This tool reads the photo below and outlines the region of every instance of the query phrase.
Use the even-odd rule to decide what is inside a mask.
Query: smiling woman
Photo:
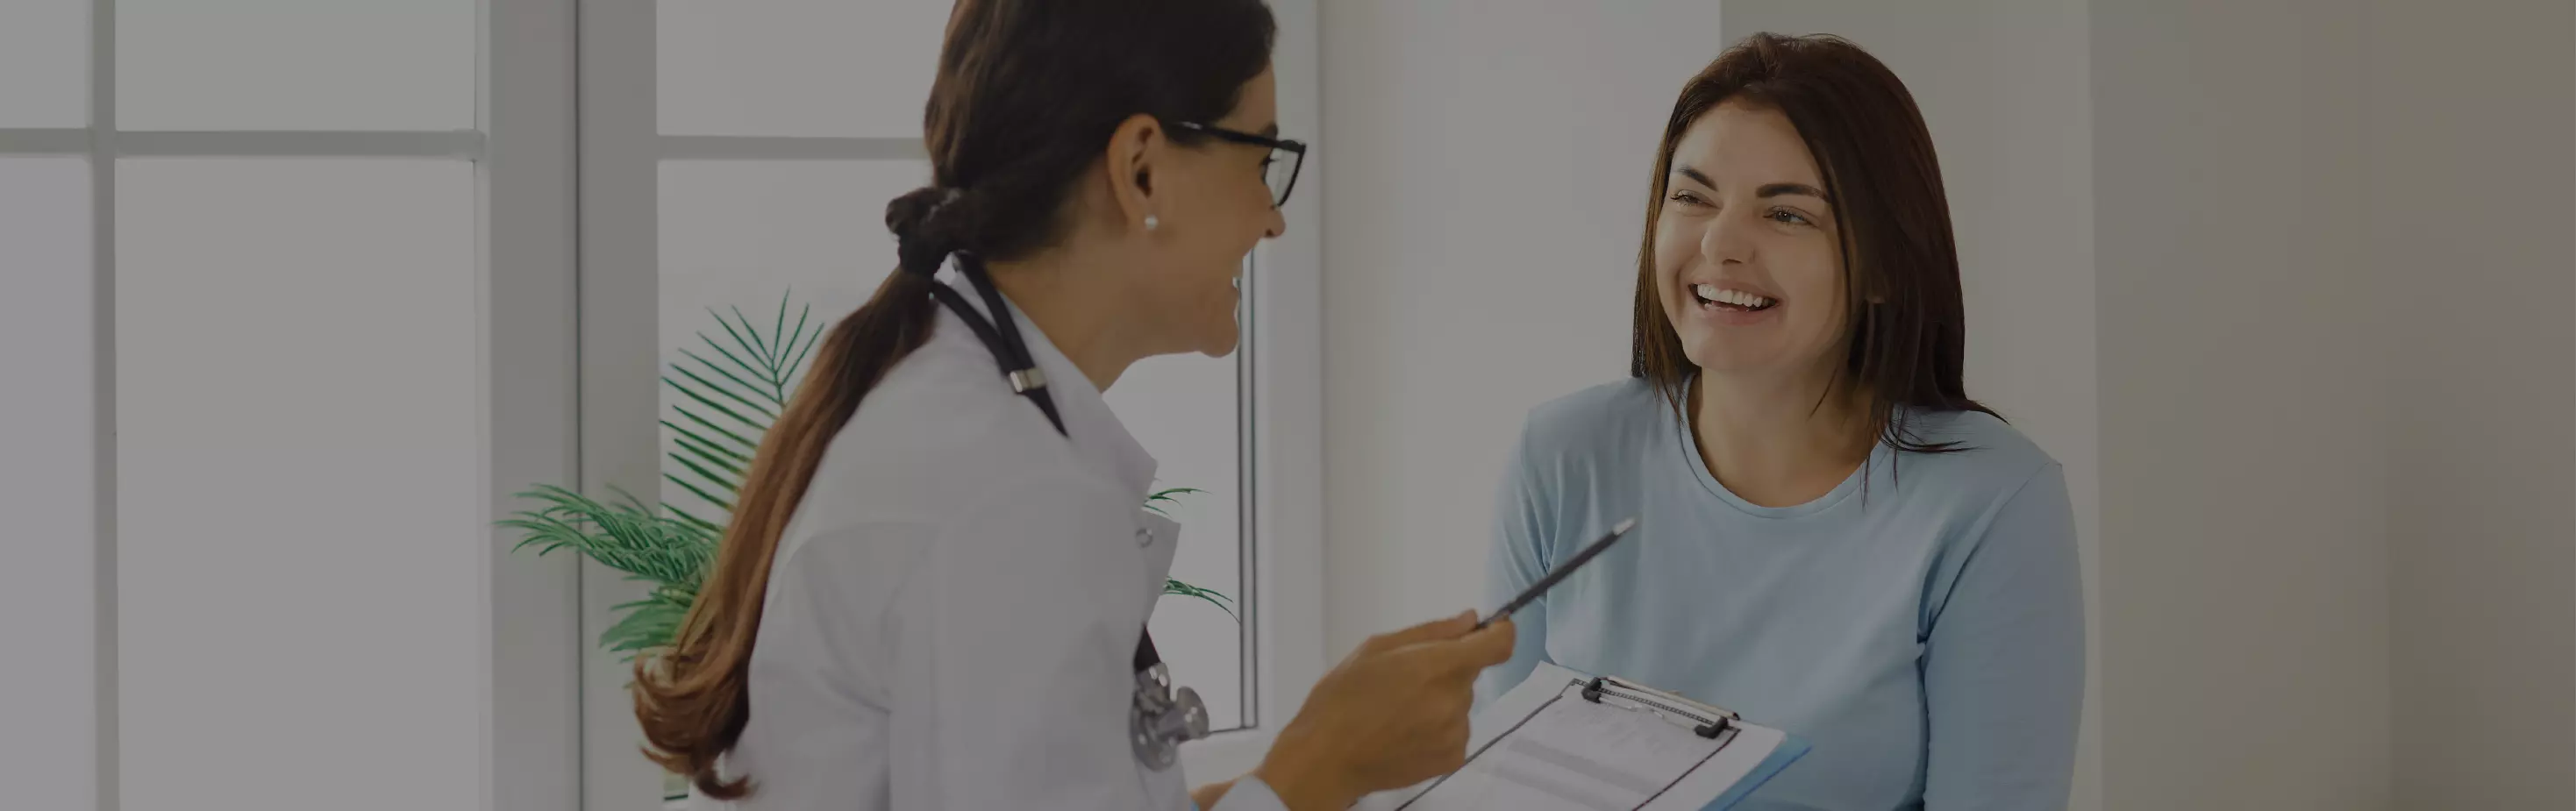
[[[1539,577],[1605,521],[1639,515],[1638,535],[1521,613],[1515,658],[1479,686],[1487,699],[1514,685],[1543,661],[1670,686],[1817,742],[1814,754],[1748,798],[1745,809],[2059,809],[2067,800],[2083,677],[2082,607],[2071,511],[2058,464],[1964,392],[1962,290],[1938,168],[1925,126],[1904,86],[1876,59],[1841,39],[1752,36],[1692,79],[1674,107],[1660,148],[1636,275],[1633,379],[1580,392],[1534,411],[1499,496],[1487,599],[1500,601]]]

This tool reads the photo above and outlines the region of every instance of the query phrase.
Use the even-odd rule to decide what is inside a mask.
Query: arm
[[[2038,472],[2002,505],[1952,581],[1947,600],[1933,622],[1925,652],[1924,679],[1929,729],[1925,808],[1931,810],[2054,811],[2067,807],[2084,684],[2085,650],[2081,577],[2072,514],[2061,469],[2053,464]]]
[[[1550,555],[1547,546],[1552,498],[1548,498],[1529,458],[1527,427],[1507,462],[1506,471],[1497,490],[1493,512],[1493,540],[1487,560],[1483,611],[1498,607],[1547,573]],[[1547,598],[1542,596],[1518,611],[1513,618],[1517,634],[1512,656],[1506,663],[1486,671],[1477,681],[1476,695],[1479,706],[1493,700],[1525,680],[1546,655]]]

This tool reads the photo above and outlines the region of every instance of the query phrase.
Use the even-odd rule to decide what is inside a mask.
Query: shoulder
[[[936,526],[948,524],[958,516],[1034,491],[1096,491],[1110,486],[1086,470],[1071,448],[1038,411],[1004,385],[980,347],[933,339],[891,369],[832,438],[810,485],[799,517],[815,531],[845,521],[879,522],[891,519]]]
[[[2047,484],[2060,481],[2061,467],[2055,459],[2030,438],[1996,415],[1971,411],[1907,411],[1905,433],[1910,440],[1921,445],[1949,445],[1947,452],[1896,451],[1900,490],[1930,491],[1945,500],[1968,507],[1997,508],[2013,500],[2034,483]],[[2060,483],[2054,492],[2064,492]]]
[[[1589,387],[1541,404],[1528,412],[1520,437],[1521,454],[1526,462],[1537,462],[1636,446],[1676,417],[1671,405],[1644,380],[1630,379]]]

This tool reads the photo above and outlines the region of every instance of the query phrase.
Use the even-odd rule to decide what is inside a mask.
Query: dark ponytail
[[[934,183],[890,201],[885,223],[898,239],[899,264],[866,304],[831,328],[791,402],[763,440],[747,473],[712,569],[672,647],[637,658],[633,694],[649,757],[715,799],[737,799],[750,792],[749,777],[721,775],[719,760],[735,745],[749,720],[748,670],[776,548],[830,443],[885,374],[928,340],[936,320],[935,276],[952,255],[1013,259],[1053,244],[1065,228],[1064,206],[1075,181],[1090,169],[1119,125],[1138,113],[1170,121],[1213,121],[1231,113],[1242,86],[1267,69],[1275,23],[1260,0],[960,0],[953,12],[924,121]],[[1198,143],[1196,132],[1174,128],[1167,135],[1183,144]]]

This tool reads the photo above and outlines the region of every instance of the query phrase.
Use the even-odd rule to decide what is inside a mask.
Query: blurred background
[[[2094,649],[2074,809],[2576,809],[2576,268],[2576,6],[2560,0],[1958,0],[1276,0],[1284,136],[1315,144],[1281,238],[1249,256],[1243,352],[1146,362],[1110,400],[1157,457],[1186,541],[1153,628],[1181,680],[1207,695],[1223,733],[1186,754],[1194,776],[1248,769],[1317,675],[1367,635],[1478,604],[1493,486],[1527,408],[1626,372],[1635,254],[1656,141],[1682,80],[1750,32],[1839,33],[1878,54],[1910,85],[1938,143],[1968,291],[1970,388],[2065,464],[2078,509]],[[0,370],[6,370],[0,583],[0,782],[12,808],[118,811],[219,807],[646,811],[671,788],[636,752],[620,639],[646,639],[673,583],[521,542],[697,544],[722,517],[731,456],[793,387],[803,345],[895,266],[882,205],[927,180],[919,122],[949,2],[919,0],[0,0]],[[526,513],[642,517],[633,538],[548,536]]]

